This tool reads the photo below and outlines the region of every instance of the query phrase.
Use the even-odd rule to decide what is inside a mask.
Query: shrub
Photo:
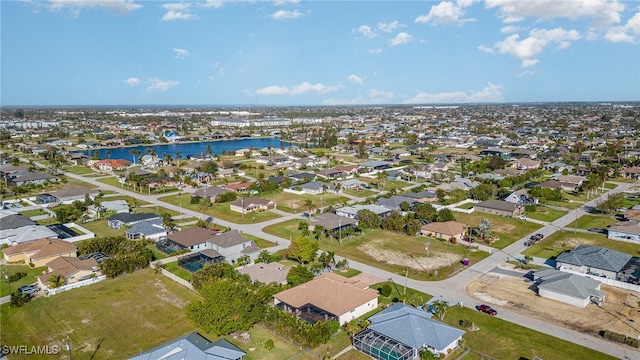
[[[385,297],[387,297],[391,294],[392,288],[390,284],[386,283],[379,288],[379,290],[380,294]]]
[[[274,347],[274,343],[272,339],[270,339],[266,341],[264,347],[265,345],[265,349],[271,351],[269,350],[273,350],[275,346]]]
[[[8,279],[9,282],[14,282],[26,276],[27,274],[23,272],[17,272],[17,273],[10,275]]]

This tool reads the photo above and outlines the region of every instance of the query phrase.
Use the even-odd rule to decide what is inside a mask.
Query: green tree
[[[54,274],[48,279],[47,284],[49,288],[57,288],[63,286],[66,282],[65,277],[59,274]]]
[[[419,204],[414,208],[414,212],[417,218],[429,221],[434,221],[437,216],[437,210],[430,204]]]
[[[419,220],[414,219],[412,219],[407,221],[405,228],[405,230],[407,234],[412,236],[419,232],[420,230],[422,225]]]
[[[445,191],[442,189],[440,188],[436,190],[436,195],[438,202],[443,203],[445,202],[446,196],[447,195]]]
[[[382,228],[386,230],[397,232],[403,232],[405,224],[405,220],[403,216],[397,211],[392,211],[382,222]]]
[[[454,214],[453,211],[447,208],[445,208],[438,211],[436,219],[437,222],[455,221],[456,219]]]
[[[287,258],[297,261],[302,264],[309,263],[314,259],[319,248],[319,242],[315,240],[304,237],[300,238],[295,238],[292,240],[287,252]]]
[[[482,238],[486,238],[490,236],[492,231],[492,226],[489,220],[485,218],[484,217],[478,227],[478,229]]]
[[[435,316],[441,321],[443,321],[448,310],[449,310],[450,306],[448,302],[442,300],[438,300],[433,302],[432,302],[430,306]]]
[[[382,224],[382,220],[380,216],[371,211],[367,209],[362,209],[357,212],[358,222],[358,226],[363,229],[379,229]]]
[[[313,279],[314,275],[306,266],[302,265],[298,265],[290,268],[289,272],[287,276],[287,281],[289,285],[296,286],[305,283]]]

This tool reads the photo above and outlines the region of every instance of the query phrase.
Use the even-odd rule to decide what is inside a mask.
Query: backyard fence
[[[157,267],[161,274],[167,277],[172,280],[177,282],[180,284],[185,286],[191,290],[195,290],[192,284],[188,281],[184,279],[183,279],[167,270],[160,267]]]
[[[629,283],[612,279],[596,276],[586,276],[586,274],[568,270],[568,269],[561,268],[558,270],[565,272],[575,274],[586,277],[599,281],[604,284],[615,287],[633,291],[640,292],[640,285],[634,284]]]
[[[77,288],[93,284],[102,281],[106,279],[106,275],[97,276],[92,278],[67,285],[61,286],[57,288],[45,290],[45,295],[49,296],[54,295],[58,293]]]

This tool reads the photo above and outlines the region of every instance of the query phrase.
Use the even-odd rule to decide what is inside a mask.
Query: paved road
[[[524,258],[521,254],[525,249],[524,241],[533,234],[529,234],[522,239],[517,241],[500,251],[496,251],[487,258],[469,267],[452,277],[445,280],[429,282],[407,279],[407,285],[412,288],[469,308],[474,308],[479,301],[469,295],[466,290],[466,286],[488,272],[507,259],[519,259]],[[623,359],[638,359],[638,352],[627,346],[615,344],[594,336],[552,324],[505,309],[497,307],[499,318],[596,350]],[[240,225],[222,220],[216,218],[216,223],[274,242],[279,245],[269,250],[275,251],[288,247],[290,241],[263,232],[261,228],[291,219],[302,218],[300,214],[293,214],[260,223],[244,224]],[[111,190],[143,200],[197,218],[202,218],[204,214],[159,201],[158,197],[166,195],[143,195],[96,181],[95,178],[88,178],[66,172],[67,177],[77,179],[98,186],[103,189]],[[559,229],[563,229],[585,213],[582,207],[571,211],[564,216],[542,227],[535,233],[541,233],[547,237]],[[350,266],[360,271],[385,279],[392,279],[399,284],[405,284],[405,277],[348,259]],[[633,184],[619,183],[617,188],[609,192],[614,193],[629,189]],[[607,194],[603,194],[592,200],[585,206],[595,206],[598,201]],[[343,259],[337,256],[337,260]]]

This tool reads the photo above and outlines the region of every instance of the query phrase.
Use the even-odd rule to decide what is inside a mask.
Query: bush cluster
[[[629,337],[623,334],[618,333],[607,330],[604,330],[599,333],[606,339],[616,342],[625,344],[635,348],[640,348],[639,340],[635,338]]]

